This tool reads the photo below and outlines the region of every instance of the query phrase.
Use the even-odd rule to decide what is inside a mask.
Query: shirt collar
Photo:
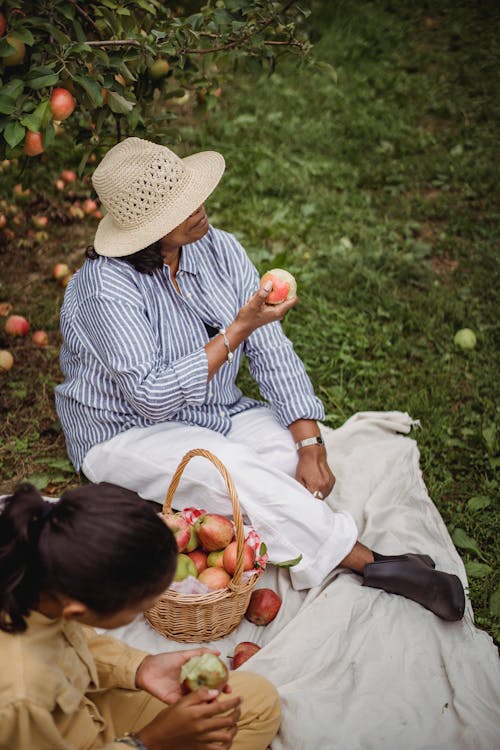
[[[179,270],[196,275],[199,267],[198,258],[198,252],[204,249],[204,245],[205,241],[209,236],[211,232],[211,228],[210,225],[206,235],[196,242],[184,245],[182,248],[178,271]]]

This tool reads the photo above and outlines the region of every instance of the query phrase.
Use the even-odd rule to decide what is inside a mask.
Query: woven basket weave
[[[169,639],[189,643],[211,641],[225,637],[239,625],[247,608],[252,591],[260,577],[260,572],[243,580],[244,550],[245,537],[242,516],[236,490],[226,468],[215,455],[204,449],[193,449],[184,456],[176,470],[171,481],[163,508],[163,514],[172,513],[171,504],[183,472],[190,460],[198,455],[211,461],[223,477],[232,506],[233,516],[236,531],[237,551],[235,572],[228,588],[201,595],[191,595],[183,594],[167,589],[151,609],[145,612],[145,617],[153,628]]]

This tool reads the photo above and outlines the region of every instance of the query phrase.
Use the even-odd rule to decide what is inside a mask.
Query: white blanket
[[[210,645],[220,650],[229,667],[234,645],[247,640],[260,644],[263,648],[239,669],[262,673],[279,688],[284,716],[280,731],[270,750],[477,750],[500,749],[500,673],[497,650],[490,636],[475,627],[470,602],[463,621],[449,624],[410,600],[363,586],[361,577],[344,571],[332,574],[322,587],[300,593],[291,589],[288,571],[269,566],[258,586],[273,588],[284,600],[277,618],[265,628],[244,621],[231,635]],[[349,509],[358,524],[360,540],[381,553],[426,552],[435,558],[437,568],[457,574],[467,587],[466,573],[439,513],[427,494],[419,467],[419,454],[415,440],[405,436],[416,423],[401,412],[357,413],[338,430],[327,430],[329,460],[338,480],[329,501],[333,507]],[[164,639],[141,618],[112,633],[130,644],[154,653],[192,647]]]

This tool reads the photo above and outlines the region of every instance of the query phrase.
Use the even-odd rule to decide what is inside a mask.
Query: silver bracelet
[[[227,351],[227,363],[231,365],[234,355],[230,348],[230,344],[227,336],[227,332],[225,328],[220,328],[219,332],[223,337],[224,343],[226,347]]]
[[[136,750],[147,750],[147,749],[135,734],[127,732],[123,737],[114,739],[114,742],[121,743]]]
[[[304,447],[314,445],[324,445],[324,442],[321,436],[315,436],[298,441],[295,445],[297,451]]]

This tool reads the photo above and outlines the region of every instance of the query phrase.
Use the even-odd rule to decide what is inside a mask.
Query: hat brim
[[[182,223],[207,199],[217,186],[225,170],[225,160],[219,152],[205,151],[186,157],[182,160],[190,177],[176,201],[174,207],[166,206],[164,212],[159,205],[154,215],[140,227],[128,230],[124,229],[118,225],[110,214],[105,215],[98,225],[94,241],[94,249],[98,254],[108,257],[123,257],[142,250],[163,237]]]

